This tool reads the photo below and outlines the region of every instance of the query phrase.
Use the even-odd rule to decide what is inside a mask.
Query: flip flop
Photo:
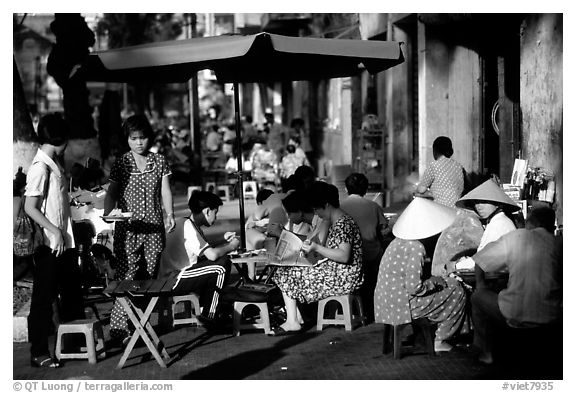
[[[286,330],[280,326],[274,328],[273,327],[268,335],[271,336],[279,336],[292,335],[297,334],[301,332],[301,330]]]
[[[61,367],[61,364],[56,360],[47,355],[36,357],[35,357],[31,359],[31,365],[32,367],[41,368],[57,368]]]

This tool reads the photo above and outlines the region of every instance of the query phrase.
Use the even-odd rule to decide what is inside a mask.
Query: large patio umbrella
[[[236,128],[238,151],[241,151],[240,113],[238,83],[247,82],[267,82],[289,80],[313,80],[356,75],[365,69],[372,75],[404,62],[404,58],[398,42],[292,37],[264,33],[254,35],[229,35],[154,43],[98,52],[89,55],[87,59],[76,71],[84,80],[112,82],[131,82],[144,81],[169,83],[186,82],[200,70],[209,69],[214,71],[219,82],[233,83]],[[239,200],[240,214],[241,246],[245,248],[244,209],[244,199],[242,193],[242,157],[239,153],[238,161],[240,196]]]

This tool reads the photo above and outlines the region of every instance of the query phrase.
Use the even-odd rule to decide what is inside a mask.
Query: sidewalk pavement
[[[115,380],[241,380],[415,380],[424,379],[447,380],[530,378],[562,379],[561,367],[546,375],[518,375],[518,370],[508,369],[510,365],[498,366],[485,366],[475,362],[475,355],[468,350],[466,345],[456,347],[453,351],[433,357],[423,354],[409,354],[396,361],[391,354],[382,355],[383,325],[375,324],[360,327],[349,333],[341,327],[325,327],[323,331],[317,332],[311,316],[312,325],[303,333],[279,337],[269,337],[258,331],[243,332],[239,337],[233,336],[232,332],[213,335],[201,327],[189,326],[179,326],[170,332],[160,335],[172,359],[167,368],[161,368],[139,339],[139,346],[133,351],[124,368],[119,371],[115,368],[123,352],[118,348],[108,349],[105,359],[92,366],[85,360],[67,360],[61,369],[43,369],[30,367],[29,343],[13,343],[13,380],[63,380],[72,379]],[[220,210],[218,224],[207,230],[207,235],[217,238],[226,230],[239,230],[238,209],[238,200],[224,203]],[[176,216],[180,217],[188,215],[185,195],[175,195]],[[107,340],[111,302],[99,306]],[[246,200],[246,214],[250,213],[255,207],[254,200]],[[546,358],[533,360],[547,362]],[[309,308],[315,310],[314,305]]]

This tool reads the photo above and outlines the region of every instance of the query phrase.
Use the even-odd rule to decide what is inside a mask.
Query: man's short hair
[[[204,191],[193,191],[188,202],[188,206],[193,214],[198,214],[207,207],[211,210],[215,209],[224,204],[223,203],[220,197],[210,192]]]
[[[303,191],[298,191],[298,190],[289,194],[282,200],[282,204],[285,209],[288,213],[296,213],[298,212],[309,213],[313,212],[313,208],[309,202],[308,199]]]
[[[345,180],[345,184],[348,194],[356,194],[362,196],[366,194],[368,187],[369,183],[367,178],[364,174],[360,173],[351,173]]]
[[[49,144],[55,146],[62,146],[67,142],[70,134],[70,130],[69,126],[60,113],[49,113],[40,118],[37,128],[38,140],[39,144]]]
[[[532,229],[541,227],[552,233],[554,232],[555,228],[555,218],[556,220],[555,212],[552,208],[546,207],[539,207],[533,209],[528,216],[526,223],[526,228]]]
[[[340,207],[339,199],[339,195],[337,187],[331,184],[321,181],[315,181],[310,187],[307,191],[307,195],[313,208],[324,208],[326,204],[330,204],[332,206],[336,208]]]
[[[262,189],[257,193],[256,200],[257,204],[260,204],[267,199],[268,199],[268,197],[274,193],[272,190],[268,189]]]

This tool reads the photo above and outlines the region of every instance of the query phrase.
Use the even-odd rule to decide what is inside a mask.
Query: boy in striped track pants
[[[173,292],[175,296],[188,294],[192,292],[199,295],[202,312],[199,318],[202,322],[208,325],[214,323],[219,299],[219,292],[225,284],[230,274],[231,262],[227,254],[239,247],[240,243],[233,232],[224,233],[225,244],[217,246],[210,246],[203,232],[201,227],[209,227],[216,221],[219,208],[223,203],[217,195],[203,191],[192,193],[188,203],[192,215],[177,222],[176,230],[167,236],[167,242],[161,261],[159,276],[165,275],[176,270],[180,271],[177,281],[173,288]]]

